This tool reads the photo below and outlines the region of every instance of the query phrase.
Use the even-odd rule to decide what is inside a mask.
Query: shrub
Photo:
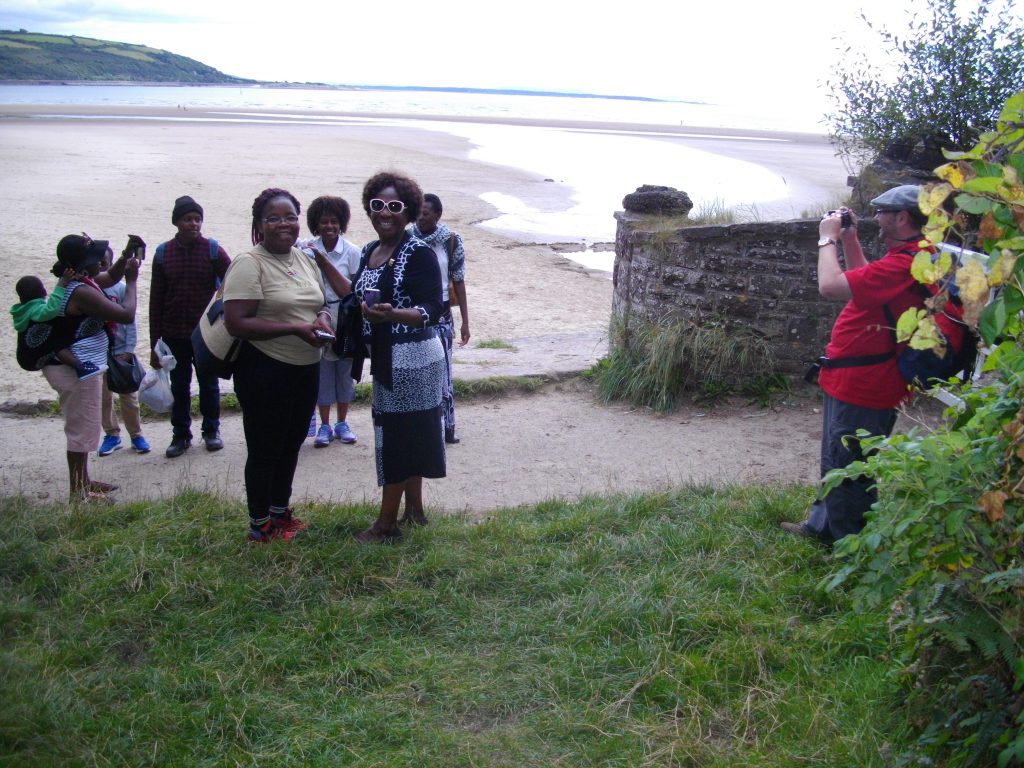
[[[919,749],[954,765],[1024,765],[1024,601],[1024,361],[1020,314],[1024,306],[1024,144],[1024,92],[1009,99],[996,125],[970,152],[946,154],[953,161],[935,171],[944,182],[925,188],[920,199],[930,218],[926,233],[934,243],[949,237],[967,239],[988,255],[988,273],[975,261],[954,269],[967,316],[987,344],[996,346],[984,365],[995,377],[986,384],[961,387],[964,410],[948,412],[948,421],[930,434],[912,433],[865,441],[873,456],[825,478],[830,488],[847,478],[866,474],[876,479],[880,495],[861,534],[844,538],[837,546],[842,565],[827,582],[828,589],[851,583],[855,604],[863,609],[889,605],[896,662],[921,713]],[[942,344],[929,325],[934,306],[921,318],[911,317],[912,343],[923,348]],[[915,264],[919,281],[932,282],[947,268],[921,269],[928,257]],[[949,197],[956,206],[951,215],[941,207]],[[986,305],[992,287],[1000,292]]]
[[[834,67],[829,85],[834,111],[827,115],[831,136],[840,153],[859,167],[897,140],[935,138],[943,147],[964,150],[974,144],[982,132],[993,129],[1003,103],[1024,83],[1024,27],[1012,11],[1012,0],[1006,0],[996,12],[993,0],[980,0],[970,14],[958,14],[955,0],[927,0],[928,14],[912,16],[906,32],[897,34],[875,25],[862,15],[867,26],[878,35],[884,57],[875,61],[867,52],[846,50]]]

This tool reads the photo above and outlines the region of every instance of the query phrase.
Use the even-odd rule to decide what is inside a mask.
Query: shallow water
[[[783,176],[764,167],[721,153],[732,150],[740,156],[751,146],[784,148],[791,143],[787,138],[634,132],[626,130],[563,128],[376,117],[372,114],[545,119],[673,126],[685,125],[768,130],[815,130],[800,116],[750,114],[722,105],[543,96],[395,91],[212,87],[80,85],[76,86],[0,85],[0,104],[45,104],[180,107],[179,121],[398,124],[465,137],[472,145],[470,157],[480,162],[523,169],[572,188],[570,208],[559,211],[539,210],[523,200],[494,191],[481,196],[500,213],[479,226],[539,243],[571,242],[581,244],[586,250],[565,255],[591,269],[611,270],[613,255],[591,246],[614,240],[615,222],[608,212],[622,209],[622,197],[644,183],[670,186],[688,192],[698,213],[704,208],[746,208],[766,217],[790,217],[808,201],[797,197]],[[255,110],[244,114],[189,116],[188,107]],[[367,113],[367,117],[310,115],[309,110]],[[711,138],[718,152],[703,151],[692,144]],[[152,119],[136,115],[132,119]]]

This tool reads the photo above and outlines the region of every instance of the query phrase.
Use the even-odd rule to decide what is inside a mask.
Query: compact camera
[[[321,340],[332,341],[336,339],[335,335],[321,329],[314,329],[314,334],[317,339]]]
[[[852,225],[852,221],[851,212],[845,208],[840,211],[841,229],[849,229]],[[836,210],[828,211],[828,215],[831,215],[837,212]]]

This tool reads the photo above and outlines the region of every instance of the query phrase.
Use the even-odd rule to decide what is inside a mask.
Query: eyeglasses
[[[406,206],[403,202],[398,200],[386,201],[379,199],[371,199],[369,202],[370,211],[375,213],[383,211],[386,207],[389,212],[397,214],[405,210]]]
[[[262,223],[266,225],[275,226],[279,225],[283,223],[294,224],[299,221],[299,216],[294,214],[293,214],[282,217],[278,216],[272,216],[262,219]]]

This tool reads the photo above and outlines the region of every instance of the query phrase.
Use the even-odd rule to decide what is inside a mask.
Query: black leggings
[[[318,387],[319,363],[308,365],[294,365],[278,361],[262,353],[251,344],[244,343],[234,373],[235,391],[242,409],[244,434],[248,453],[244,472],[248,509],[251,520],[266,518],[271,506],[286,508],[289,504],[299,451],[307,435],[310,416],[315,406]]]

